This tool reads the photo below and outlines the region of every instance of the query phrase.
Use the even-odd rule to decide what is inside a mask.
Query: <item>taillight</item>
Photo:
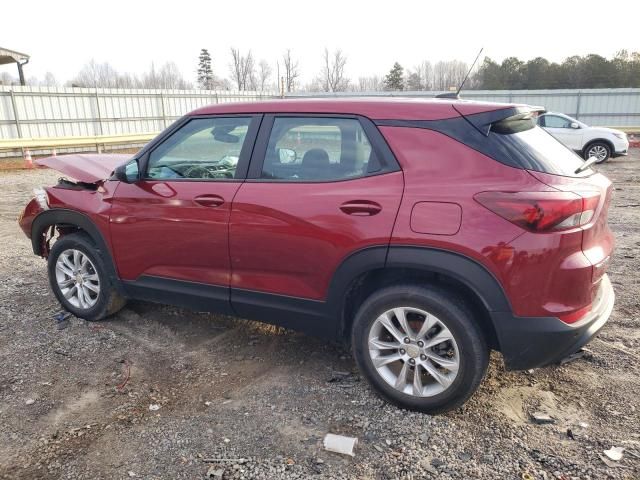
[[[584,225],[592,220],[599,202],[600,196],[599,192],[586,191],[579,194],[572,192],[554,191],[552,192],[481,192],[474,196],[475,200],[498,215],[527,230],[534,232],[540,232],[564,230]]]
[[[588,304],[588,306],[582,308],[568,314],[562,315],[558,317],[561,321],[568,324],[572,324],[577,322],[585,317],[591,310],[592,306]]]

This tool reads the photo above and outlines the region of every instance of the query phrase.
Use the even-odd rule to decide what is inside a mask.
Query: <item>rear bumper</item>
[[[506,368],[510,370],[521,370],[540,367],[557,362],[576,351],[589,342],[606,323],[613,309],[615,296],[611,283],[607,275],[603,275],[597,295],[593,302],[591,311],[585,318],[574,324],[567,324],[554,317],[516,317],[509,313],[503,312],[494,312],[493,316]]]

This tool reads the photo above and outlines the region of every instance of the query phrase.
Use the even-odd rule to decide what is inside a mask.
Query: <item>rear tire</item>
[[[584,153],[584,159],[587,160],[592,156],[595,156],[598,160],[596,161],[597,165],[608,161],[611,156],[611,147],[607,143],[598,141],[590,144],[585,148]]]
[[[103,261],[96,252],[97,248],[86,234],[80,232],[62,236],[56,241],[51,249],[48,259],[48,271],[50,287],[58,300],[63,307],[77,317],[90,321],[98,321],[117,312],[125,305],[126,301],[116,290],[111,282]]]
[[[352,347],[357,364],[374,389],[383,399],[403,408],[434,414],[449,411],[463,404],[475,391],[484,377],[489,361],[489,351],[484,337],[464,299],[456,294],[437,286],[418,286],[409,284],[385,288],[374,293],[361,305],[355,317],[352,329]]]

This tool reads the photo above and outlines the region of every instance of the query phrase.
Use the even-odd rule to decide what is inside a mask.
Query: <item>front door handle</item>
[[[192,200],[197,204],[207,207],[217,207],[224,204],[224,200],[221,196],[217,195],[203,195],[196,197]]]
[[[340,210],[346,214],[350,215],[361,216],[372,216],[378,214],[383,208],[377,203],[372,201],[364,200],[355,200],[353,201],[349,201],[344,203],[340,206]]]

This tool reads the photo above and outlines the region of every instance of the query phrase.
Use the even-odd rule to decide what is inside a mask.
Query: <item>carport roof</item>
[[[17,62],[21,63],[29,59],[30,57],[29,55],[15,51],[10,50],[0,47],[0,65],[5,64],[15,63]]]

